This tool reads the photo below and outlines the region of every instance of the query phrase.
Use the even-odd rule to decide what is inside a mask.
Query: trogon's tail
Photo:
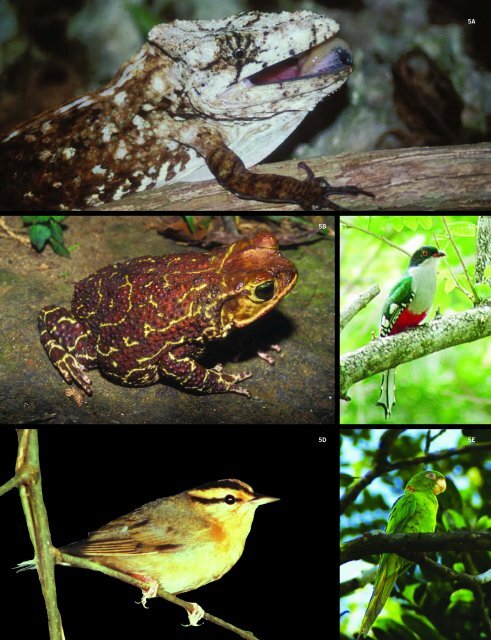
[[[377,404],[383,407],[385,412],[385,420],[390,416],[392,408],[395,403],[395,367],[387,370],[383,373],[380,397],[379,398]]]

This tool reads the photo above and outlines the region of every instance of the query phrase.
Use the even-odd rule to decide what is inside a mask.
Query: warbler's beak
[[[256,506],[258,506],[280,500],[280,498],[273,497],[259,494],[255,494],[254,498],[251,502]]]
[[[433,491],[434,495],[438,495],[446,490],[446,482],[445,478],[439,478],[433,488]]]
[[[445,252],[438,250],[438,251],[434,253],[432,257],[434,257],[438,258],[446,256]]]

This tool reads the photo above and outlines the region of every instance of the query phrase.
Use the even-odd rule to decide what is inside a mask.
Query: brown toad
[[[208,370],[196,361],[203,351],[207,341],[225,337],[233,327],[244,327],[271,310],[295,285],[298,275],[295,265],[279,253],[277,239],[270,233],[262,232],[228,246],[200,254],[178,254],[161,257],[144,256],[106,267],[76,284],[70,311],[62,307],[48,306],[40,311],[38,323],[42,343],[50,359],[67,383],[76,382],[88,395],[92,395],[92,382],[85,371],[96,368],[111,381],[130,386],[145,386],[158,382],[160,377],[172,379],[185,389],[209,393],[234,392],[250,396],[249,390],[234,385],[251,376],[249,372],[234,374],[222,373],[220,365]]]

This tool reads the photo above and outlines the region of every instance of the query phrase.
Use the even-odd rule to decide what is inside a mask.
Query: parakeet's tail
[[[375,620],[383,608],[390,593],[399,574],[395,573],[389,576],[387,574],[387,568],[385,567],[381,573],[377,577],[373,592],[364,616],[361,626],[359,636],[360,639],[365,637],[368,633]]]

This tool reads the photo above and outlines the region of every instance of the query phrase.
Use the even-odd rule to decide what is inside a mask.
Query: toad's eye
[[[267,281],[260,284],[255,288],[254,293],[256,297],[260,300],[267,301],[272,299],[275,292],[275,288],[274,281]]]
[[[236,502],[236,498],[232,495],[230,494],[226,496],[225,495],[224,502],[227,504],[231,505],[235,503]]]

